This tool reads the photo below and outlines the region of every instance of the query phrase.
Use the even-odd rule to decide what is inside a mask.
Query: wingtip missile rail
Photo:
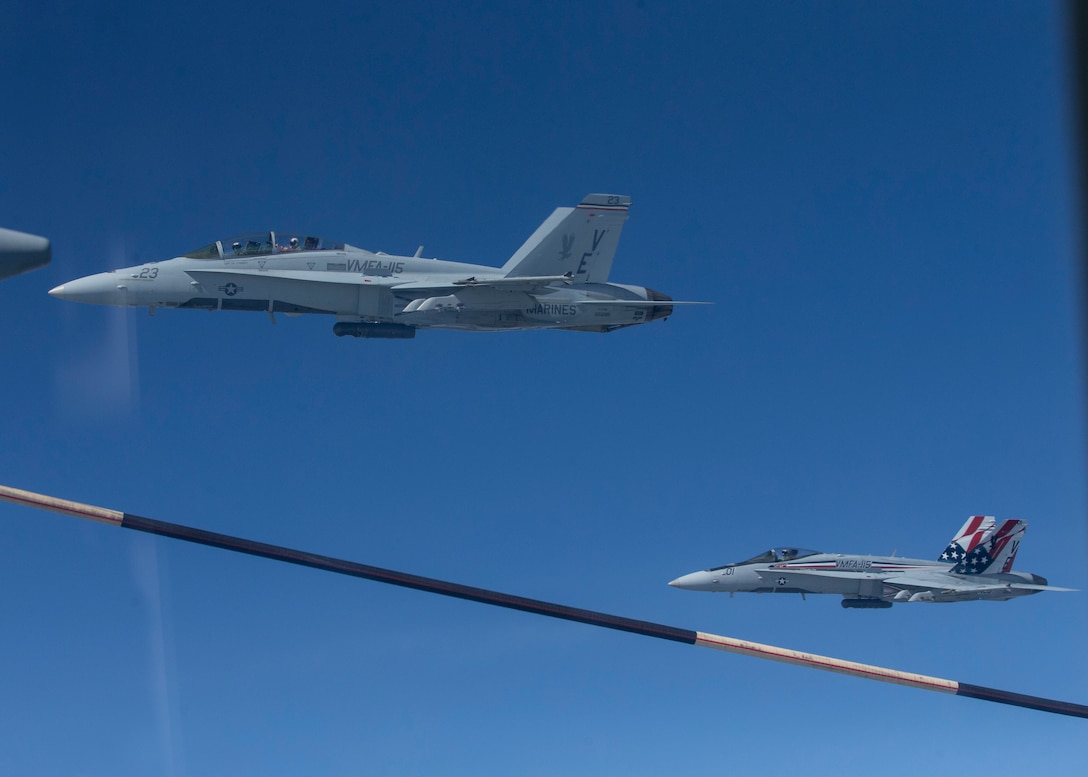
[[[1088,718],[1088,705],[1043,698],[788,649],[730,637],[700,632],[568,606],[396,571],[171,523],[0,485],[0,500],[129,529],[336,573],[565,620],[810,668],[949,694],[1075,717]]]

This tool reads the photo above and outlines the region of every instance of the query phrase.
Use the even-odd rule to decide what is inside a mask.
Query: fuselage
[[[869,599],[887,602],[899,601],[953,602],[977,599],[1004,600],[1039,592],[1009,587],[1005,584],[1047,585],[1045,579],[1029,573],[1014,572],[979,575],[963,575],[952,571],[956,564],[939,561],[888,556],[833,554],[797,549],[787,549],[793,557],[783,557],[781,549],[775,549],[747,561],[725,565],[685,575],[670,582],[673,587],[689,590],[729,593],[837,594],[849,599]],[[951,584],[959,580],[995,583],[994,587],[980,590],[953,590]],[[919,590],[919,585],[896,585],[896,579],[919,581],[922,585],[931,584],[927,590]]]
[[[92,275],[61,285],[49,292],[56,297],[86,303],[132,307],[254,311],[291,314],[317,313],[333,315],[342,322],[379,322],[413,328],[444,328],[489,331],[542,328],[558,328],[607,331],[664,317],[673,311],[668,297],[643,287],[609,283],[582,283],[558,279],[529,288],[510,283],[496,267],[377,253],[312,237],[269,232],[219,241],[180,257]],[[509,286],[488,283],[505,281]]]

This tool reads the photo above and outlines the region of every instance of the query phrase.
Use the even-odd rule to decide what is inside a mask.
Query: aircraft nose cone
[[[710,581],[706,572],[694,572],[675,579],[667,584],[672,587],[688,590],[703,590],[708,587]]]
[[[48,292],[50,296],[66,300],[95,304],[120,305],[126,304],[125,299],[126,287],[116,273],[99,273],[62,284],[52,289]]]

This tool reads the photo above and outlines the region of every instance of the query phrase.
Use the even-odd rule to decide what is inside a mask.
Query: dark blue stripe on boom
[[[693,631],[576,608],[404,573],[244,539],[124,513],[122,527],[228,550],[375,581],[566,620],[694,645],[698,634]]]
[[[1084,718],[1088,718],[1088,705],[1078,704],[1000,690],[959,682],[956,695],[1028,708],[1052,713]]]

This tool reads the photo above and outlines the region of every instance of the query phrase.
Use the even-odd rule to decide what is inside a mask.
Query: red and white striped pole
[[[1088,705],[1059,701],[849,661],[723,636],[689,630],[577,608],[405,573],[146,518],[114,510],[56,498],[0,485],[0,500],[125,528],[370,580],[586,624],[617,630],[857,677],[1076,717],[1088,718]]]

